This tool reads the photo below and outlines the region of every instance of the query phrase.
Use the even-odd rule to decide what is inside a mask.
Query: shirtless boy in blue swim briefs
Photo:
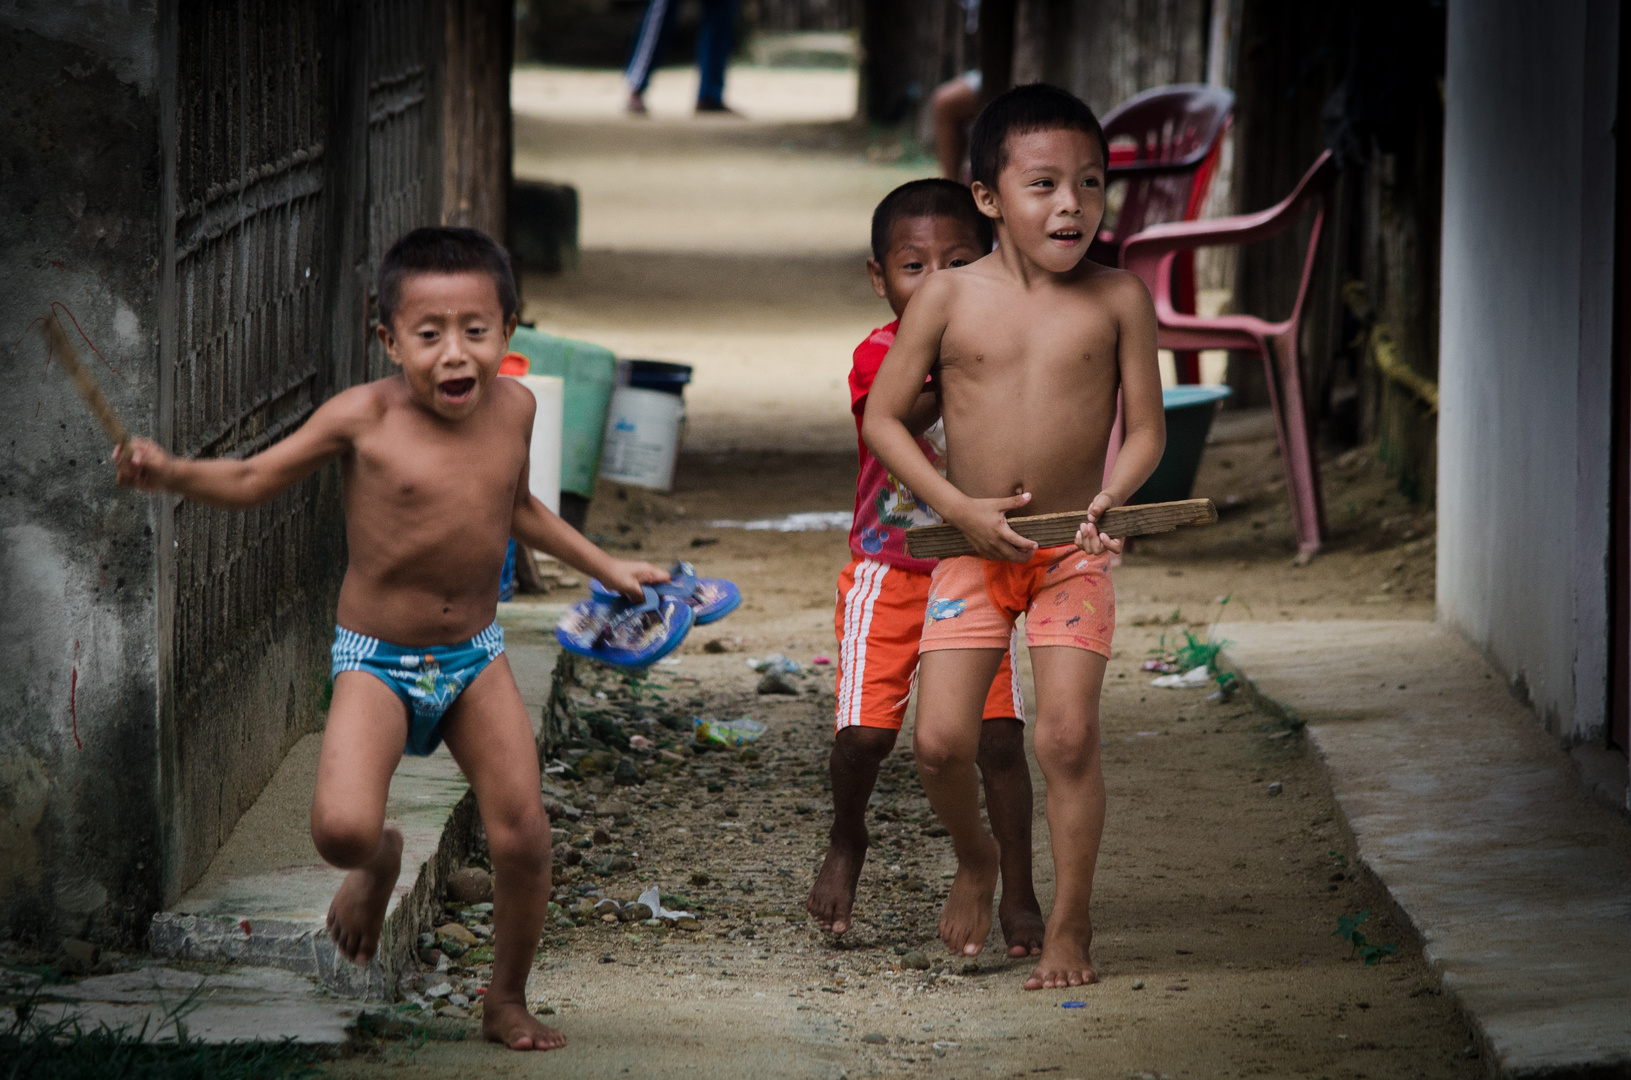
[[[494,966],[482,1020],[485,1036],[515,1049],[552,1049],[565,1044],[562,1035],[529,1015],[523,995],[550,897],[550,844],[532,728],[503,649],[503,631],[495,622],[500,576],[509,537],[552,554],[624,595],[639,598],[642,585],[669,580],[657,566],[614,559],[582,537],[528,493],[528,449],[536,402],[524,385],[497,375],[517,318],[517,295],[506,255],[490,237],[471,229],[425,228],[407,234],[385,255],[380,272],[380,337],[399,374],[337,393],[290,436],[250,458],[202,460],[173,457],[148,440],[135,438],[116,460],[121,485],[174,492],[209,506],[231,509],[258,506],[333,460],[340,461],[349,559],[338,602],[333,697],[325,730],[311,815],[312,838],[325,861],[350,871],[332,903],[327,923],[338,950],[357,963],[373,957],[401,863],[403,836],[383,819],[391,776],[403,753],[429,754],[444,738],[476,794],[495,869]]]

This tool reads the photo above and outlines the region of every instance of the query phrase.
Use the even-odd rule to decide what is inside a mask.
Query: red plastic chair
[[[1255,353],[1264,360],[1300,556],[1305,558],[1317,551],[1327,532],[1317,458],[1313,452],[1303,391],[1300,359],[1299,330],[1325,217],[1328,213],[1338,169],[1330,150],[1320,156],[1285,201],[1261,212],[1226,218],[1155,225],[1127,239],[1122,248],[1122,265],[1137,274],[1151,290],[1158,320],[1158,346],[1178,350],[1226,349]],[[1271,239],[1295,225],[1310,202],[1319,204],[1305,250],[1301,280],[1290,317],[1275,323],[1248,314],[1205,318],[1180,311],[1174,303],[1174,266],[1178,259],[1199,247],[1247,244]]]
[[[1110,147],[1106,186],[1119,182],[1125,185],[1121,206],[1113,222],[1099,230],[1087,256],[1107,266],[1120,266],[1121,247],[1127,238],[1156,223],[1197,219],[1218,165],[1223,137],[1231,122],[1234,94],[1228,90],[1195,84],[1182,84],[1154,88],[1132,97],[1107,113],[1102,122]],[[1187,253],[1179,260],[1175,301],[1179,311],[1195,312],[1194,255]],[[1199,383],[1199,356],[1191,351],[1175,354],[1178,382]]]

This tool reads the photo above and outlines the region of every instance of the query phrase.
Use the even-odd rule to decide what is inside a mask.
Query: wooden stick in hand
[[[1189,500],[1110,508],[1100,518],[1096,526],[1100,534],[1113,539],[1172,531],[1181,526],[1210,524],[1218,520],[1215,505],[1208,499]],[[1086,511],[1008,518],[1008,524],[1016,533],[1045,547],[1072,543],[1080,526],[1086,519]],[[908,552],[915,558],[934,559],[973,554],[974,550],[966,538],[955,526],[944,524],[905,530]]]
[[[42,332],[50,348],[72,380],[77,391],[89,407],[110,439],[121,449],[129,443],[129,433],[114,411],[91,374],[84,366],[54,312],[47,315],[42,324]]]

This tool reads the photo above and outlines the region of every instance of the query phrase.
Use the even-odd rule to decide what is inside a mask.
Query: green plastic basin
[[[511,339],[509,348],[528,357],[531,374],[559,377],[564,383],[561,490],[592,499],[598,474],[607,417],[616,379],[617,357],[604,346],[554,336],[530,328],[518,327]]]
[[[1228,386],[1182,385],[1162,390],[1166,426],[1166,444],[1162,459],[1154,472],[1129,501],[1130,505],[1181,500],[1190,497],[1211,424],[1220,402],[1232,393]]]

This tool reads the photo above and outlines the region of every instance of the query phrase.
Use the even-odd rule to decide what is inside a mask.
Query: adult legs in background
[[[649,85],[652,74],[662,60],[680,0],[649,0],[646,11],[631,45],[625,76],[630,92],[627,108],[632,113],[643,114],[647,111],[643,96]]]
[[[934,649],[921,654],[917,721],[914,733],[914,747],[921,783],[939,819],[951,835],[958,866],[940,923],[940,936],[950,952],[970,958],[980,952],[990,931],[992,906],[1000,870],[999,846],[980,818],[977,764],[984,702],[1005,649]]]
[[[1031,648],[1037,705],[1034,738],[1036,754],[1046,782],[1047,813],[1054,855],[1056,890],[1041,957],[1024,986],[1030,990],[1082,985],[1098,981],[1090,956],[1092,925],[1089,910],[1094,874],[1105,821],[1106,801],[1100,740],[1099,703],[1107,659],[1098,653],[1062,646]]]
[[[696,109],[701,112],[729,112],[723,102],[723,93],[728,62],[733,48],[738,5],[737,0],[702,0],[702,16],[697,46],[697,63],[699,71],[699,86]]]

